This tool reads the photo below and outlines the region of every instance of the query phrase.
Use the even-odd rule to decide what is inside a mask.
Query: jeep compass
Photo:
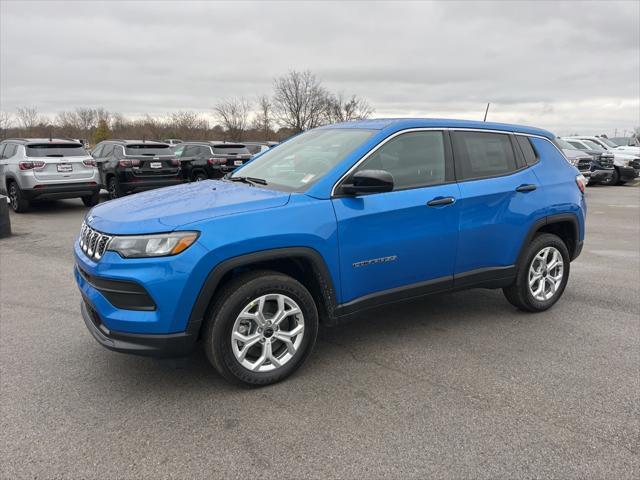
[[[110,350],[153,356],[185,356],[201,342],[212,365],[228,380],[246,385],[266,385],[291,375],[310,356],[320,324],[332,325],[368,308],[430,294],[476,287],[502,289],[508,302],[524,312],[542,312],[559,300],[568,283],[571,262],[581,253],[585,228],[584,178],[556,146],[553,133],[535,128],[495,123],[430,119],[383,119],[351,122],[318,128],[297,136],[268,151],[223,178],[190,183],[107,202],[93,208],[85,218],[75,245],[75,278],[82,294],[81,310],[87,328],[98,342]]]

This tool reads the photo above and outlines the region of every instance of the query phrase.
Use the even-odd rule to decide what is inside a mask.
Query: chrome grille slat
[[[97,261],[104,255],[112,238],[111,236],[104,234],[93,229],[83,222],[80,232],[79,239],[79,245],[82,251],[89,257]]]

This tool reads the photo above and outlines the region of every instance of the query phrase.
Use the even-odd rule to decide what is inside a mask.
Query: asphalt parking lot
[[[287,382],[261,389],[246,390],[228,385],[211,368],[200,350],[180,369],[148,359],[109,352],[97,344],[87,331],[79,313],[80,296],[72,279],[72,244],[86,210],[78,199],[36,206],[30,214],[11,215],[14,236],[0,241],[0,462],[1,478],[484,478],[639,478],[640,472],[640,190],[637,186],[588,188],[589,207],[586,243],[581,257],[571,265],[571,277],[565,295],[551,311],[535,315],[520,313],[510,306],[499,291],[472,290],[374,310],[348,324],[322,331],[316,349],[304,367]]]

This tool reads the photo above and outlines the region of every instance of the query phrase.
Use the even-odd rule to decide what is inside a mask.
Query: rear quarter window
[[[539,157],[528,137],[520,135],[516,135],[516,140],[522,151],[526,164],[529,166],[536,164],[539,160]]]
[[[48,143],[46,144],[30,144],[25,147],[26,156],[31,157],[56,157],[79,156],[87,156],[88,154],[81,144],[62,144]]]

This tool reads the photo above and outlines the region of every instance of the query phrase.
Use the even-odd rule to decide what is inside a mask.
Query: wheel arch
[[[336,297],[332,278],[328,268],[320,253],[309,247],[290,247],[261,251],[247,254],[225,260],[215,267],[208,275],[199,293],[189,318],[188,330],[199,328],[204,324],[212,306],[214,298],[224,284],[239,274],[252,270],[263,269],[278,271],[294,278],[307,288],[313,297],[318,309],[319,318],[322,323],[331,323],[334,317],[334,312],[336,304]]]
[[[544,217],[535,222],[529,231],[521,247],[518,257],[517,265],[519,265],[527,247],[538,233],[551,233],[560,237],[567,247],[572,261],[580,254],[582,246],[580,239],[580,230],[578,218],[574,213],[566,213],[564,214],[557,214]]]

